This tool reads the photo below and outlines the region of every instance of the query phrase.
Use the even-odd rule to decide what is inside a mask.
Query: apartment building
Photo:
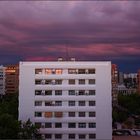
[[[0,96],[4,95],[5,93],[5,67],[1,65],[0,68]]]
[[[40,127],[40,133],[44,139],[51,140],[90,140],[112,140],[112,117],[111,76],[111,63],[107,61],[107,62],[81,61],[50,61],[48,62],[20,62],[19,87],[19,120],[25,121],[29,118],[36,125]]]
[[[17,93],[18,92],[19,82],[19,66],[17,65],[8,65],[7,67],[6,65],[5,74],[5,90],[6,94],[10,94]]]

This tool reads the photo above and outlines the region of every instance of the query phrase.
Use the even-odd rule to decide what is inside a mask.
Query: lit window
[[[70,79],[69,82],[70,85],[74,85],[75,84],[75,80],[74,79]]]
[[[62,117],[63,117],[63,113],[61,112],[55,112],[55,117],[59,117],[57,118]]]
[[[45,69],[45,74],[49,75],[53,73],[52,72],[51,69]]]
[[[89,84],[95,84],[95,79],[89,79]]]
[[[52,112],[45,112],[44,117],[51,118],[52,116]]]
[[[62,74],[62,69],[56,69],[55,72],[57,75]]]

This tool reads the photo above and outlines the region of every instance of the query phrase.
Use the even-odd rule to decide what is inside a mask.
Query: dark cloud
[[[1,1],[0,4],[0,63],[4,64],[11,63],[16,63],[21,60],[55,60],[58,56],[69,57],[75,57],[79,60],[111,60],[115,63],[119,64],[121,70],[127,70],[127,68],[131,71],[136,71],[140,66],[139,62],[140,60],[140,15],[140,2],[138,1],[93,1],[48,1],[23,1],[19,2]]]

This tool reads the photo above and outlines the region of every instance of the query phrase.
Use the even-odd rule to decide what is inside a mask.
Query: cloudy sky
[[[28,60],[32,61],[39,60],[55,60],[59,57],[74,57],[78,60],[110,60],[114,63],[118,64],[120,71],[129,72],[136,72],[139,67],[140,69],[140,1],[71,1],[19,1],[21,2],[13,1],[0,1],[0,64],[13,64],[17,63],[22,60]]]

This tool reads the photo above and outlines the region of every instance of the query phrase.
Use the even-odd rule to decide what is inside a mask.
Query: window
[[[85,117],[85,112],[79,112],[79,117]]]
[[[39,90],[35,90],[35,95],[41,95],[41,92],[43,91]]]
[[[96,134],[89,134],[89,139],[96,139]]]
[[[89,90],[89,95],[95,95],[95,90]]]
[[[45,124],[45,128],[52,128],[52,123],[48,122],[46,123]]]
[[[62,90],[56,90],[55,93],[55,95],[62,95]]]
[[[76,128],[76,123],[68,123],[68,128]]]
[[[69,106],[75,106],[75,101],[69,101]]]
[[[75,134],[69,134],[69,139],[75,139]]]
[[[52,101],[45,101],[45,106],[52,106],[52,104],[53,106]]]
[[[69,85],[74,85],[75,84],[75,80],[74,79],[70,79],[69,81]]]
[[[35,112],[35,117],[42,117],[42,112]]]
[[[62,123],[55,123],[55,128],[62,128]]]
[[[51,90],[47,90],[46,92],[45,90],[45,95],[52,95],[52,91]]]
[[[42,69],[35,69],[35,74],[42,74]]]
[[[69,90],[69,95],[75,95],[75,90]]]
[[[95,79],[89,79],[89,84],[95,84]]]
[[[45,112],[44,117],[49,118],[53,117],[52,116],[52,112]]]
[[[89,101],[89,106],[95,106],[95,101]]]
[[[86,128],[86,123],[78,123],[78,127],[81,128]]]
[[[96,128],[96,123],[89,123],[88,126],[90,128]]]
[[[61,85],[62,84],[62,80],[55,80],[55,84],[57,85]]]
[[[95,74],[95,69],[88,69],[88,74]]]
[[[45,84],[52,84],[52,80],[45,80]]]
[[[35,101],[35,106],[42,106],[42,101]]]
[[[62,106],[62,101],[55,101],[55,106]]]
[[[79,84],[85,84],[85,79],[79,79]]]
[[[45,74],[49,75],[52,74],[51,69],[45,69]]]
[[[41,128],[41,123],[39,122],[35,122],[35,126],[38,128]]]
[[[79,95],[85,95],[85,91],[84,90],[80,90],[79,93]]]
[[[76,69],[68,69],[68,74],[76,74],[76,72],[77,74]]]
[[[69,113],[69,117],[75,117],[75,112],[69,112],[68,115]]]
[[[94,112],[89,112],[89,117],[95,117],[96,115],[96,113]]]
[[[47,139],[51,139],[52,138],[52,134],[45,134],[45,138]]]
[[[55,139],[61,139],[62,138],[62,134],[55,134]]]
[[[42,80],[36,79],[35,78],[35,83],[36,85],[40,85]]]
[[[57,75],[62,74],[62,69],[56,69],[55,72]]]
[[[84,69],[78,69],[78,74],[85,74],[86,70]]]
[[[79,106],[85,106],[85,101],[79,101]]]
[[[79,134],[79,139],[85,139],[86,137],[86,135],[84,134]]]
[[[63,113],[61,112],[55,112],[55,115],[54,116],[58,118],[63,117]]]

